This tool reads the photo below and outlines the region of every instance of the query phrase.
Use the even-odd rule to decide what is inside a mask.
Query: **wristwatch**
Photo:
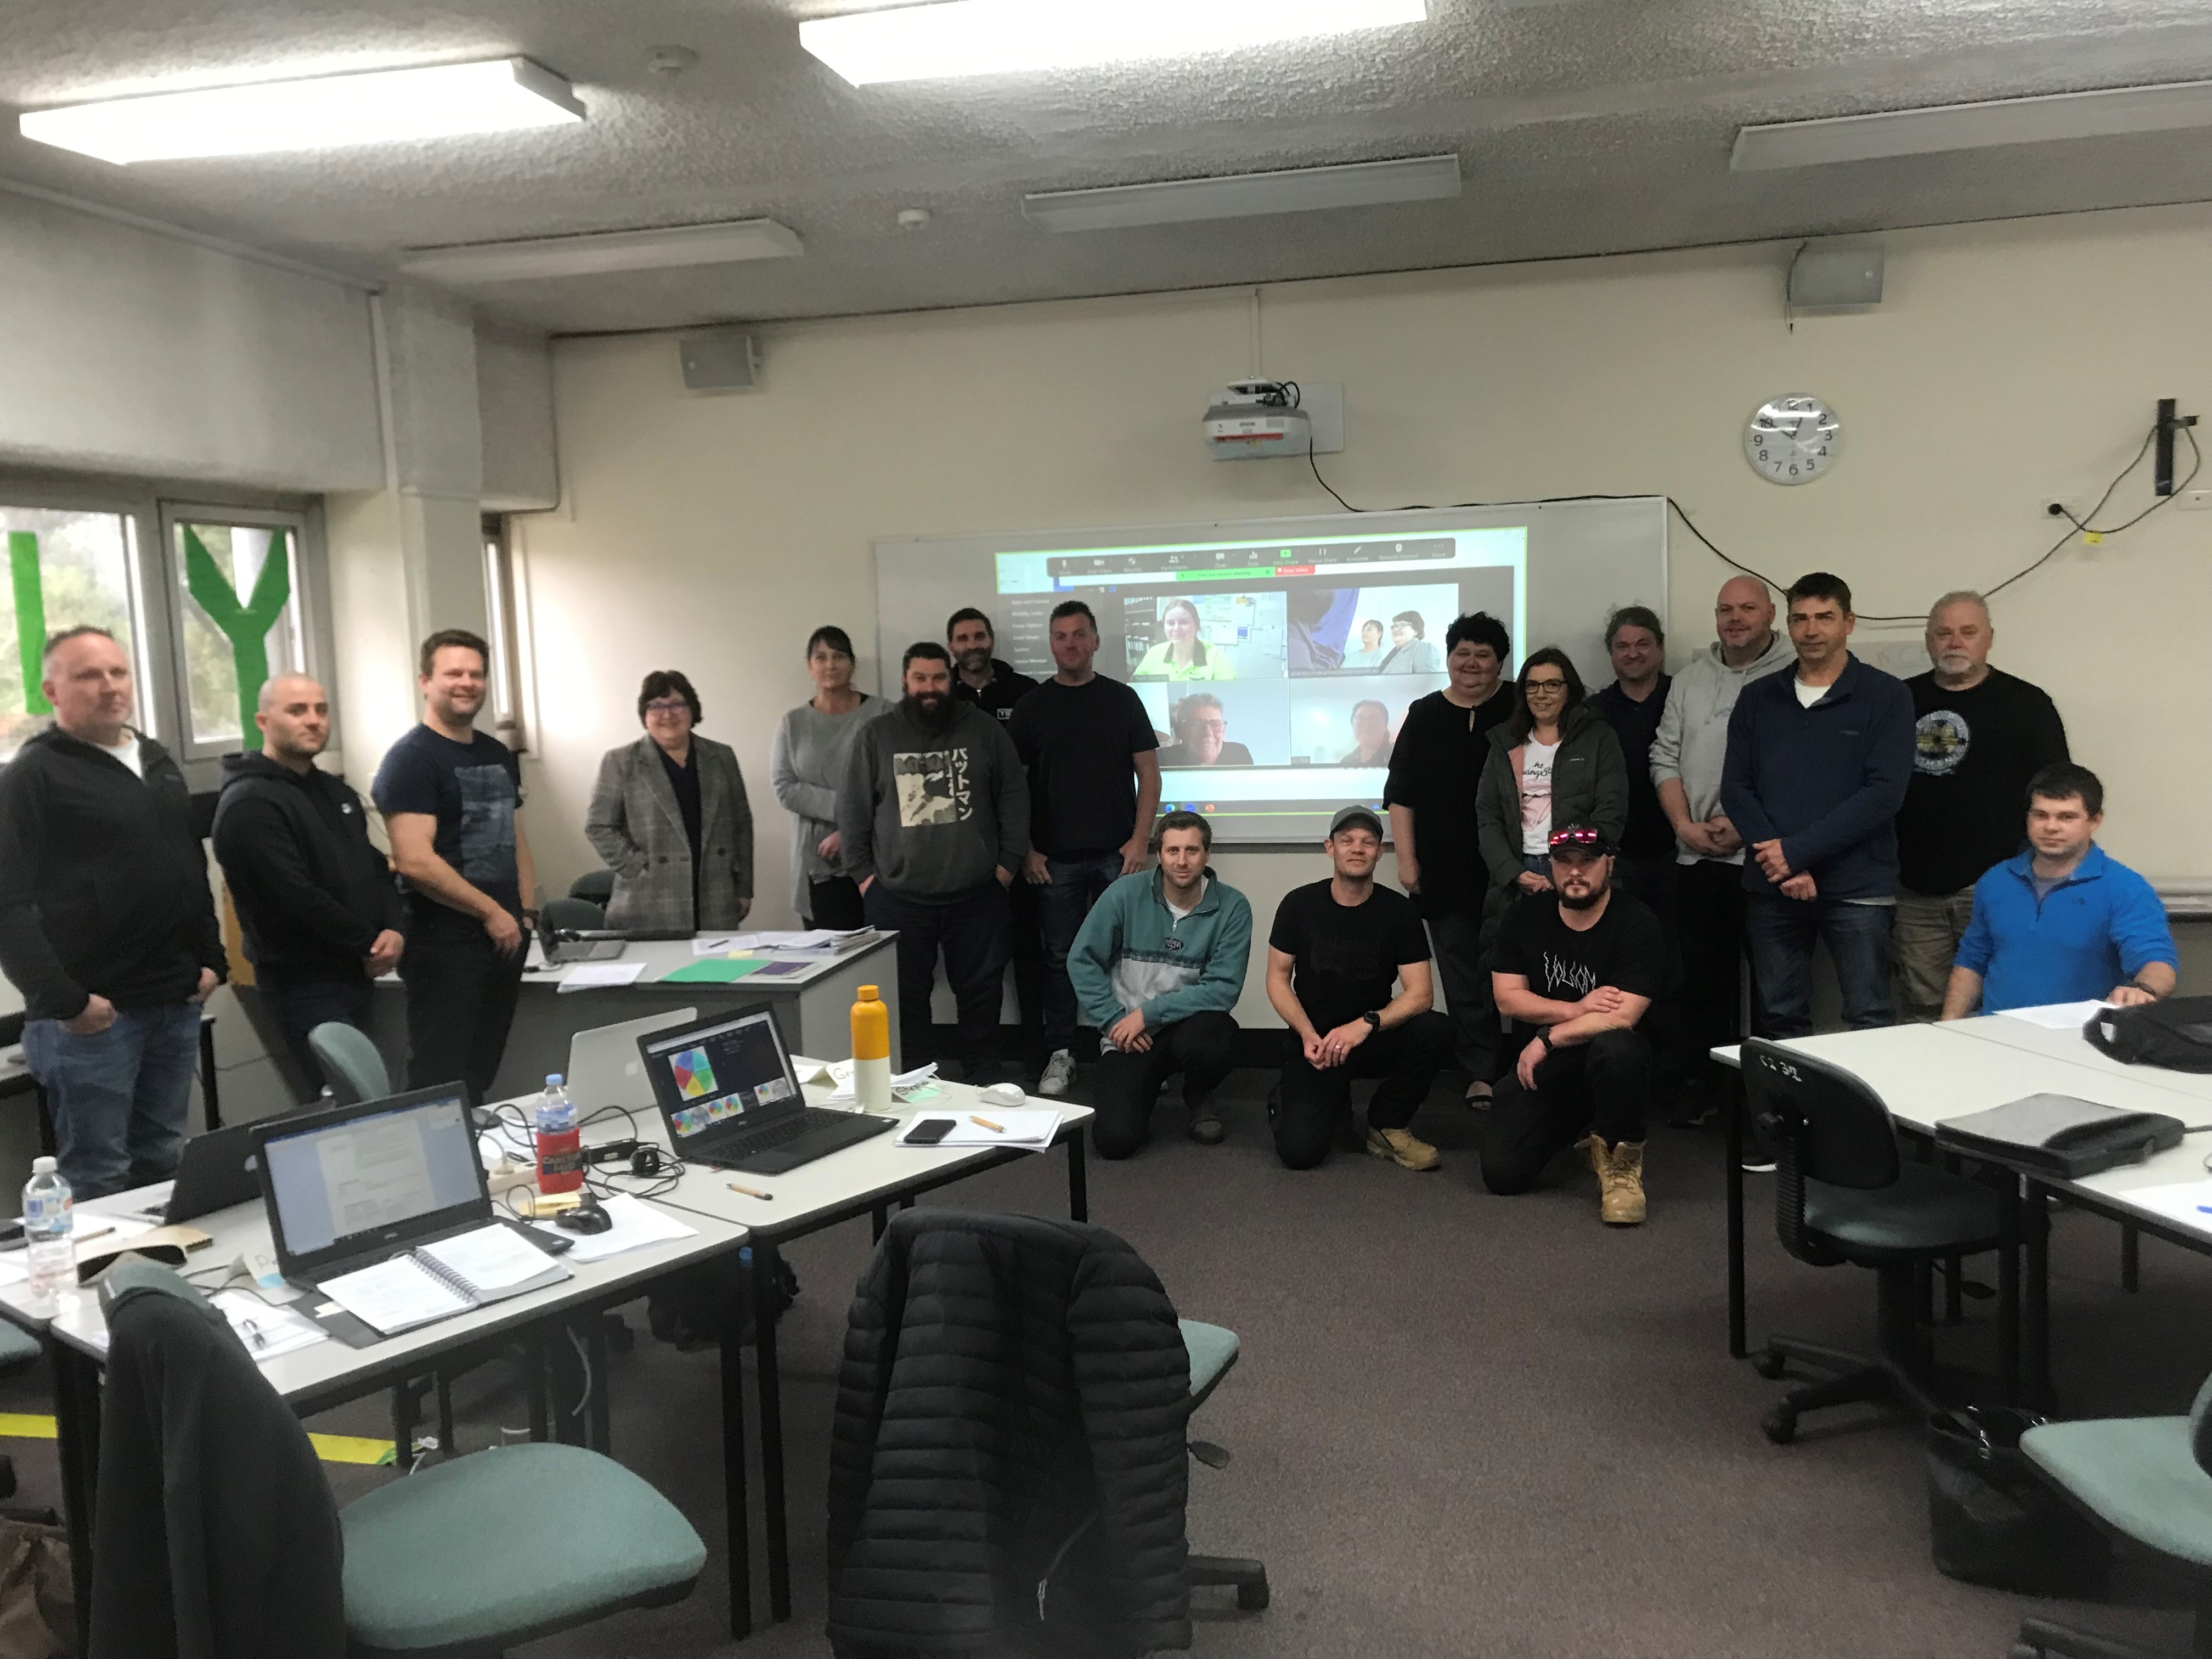
[[[1367,1011],[1361,1017],[1370,1026],[1372,1030],[1378,1031],[1382,1029],[1382,1016],[1378,1011]]]
[[[1553,1051],[1554,1047],[1550,1027],[1539,1027],[1537,1039],[1548,1053]]]

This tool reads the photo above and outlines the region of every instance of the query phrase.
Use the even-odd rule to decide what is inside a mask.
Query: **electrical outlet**
[[[2181,492],[2175,510],[2183,511],[2196,511],[2212,510],[2212,489],[2199,489]]]

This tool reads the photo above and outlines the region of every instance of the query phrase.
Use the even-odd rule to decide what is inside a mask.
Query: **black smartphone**
[[[917,1121],[901,1139],[901,1144],[914,1146],[932,1146],[942,1141],[956,1126],[956,1120],[950,1118],[924,1118]]]

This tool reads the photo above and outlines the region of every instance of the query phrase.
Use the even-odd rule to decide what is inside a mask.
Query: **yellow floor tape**
[[[394,1462],[396,1449],[393,1442],[360,1437],[310,1434],[309,1437],[322,1461],[344,1464],[388,1465]],[[57,1432],[55,1419],[52,1416],[21,1413],[0,1413],[0,1438],[54,1439]]]

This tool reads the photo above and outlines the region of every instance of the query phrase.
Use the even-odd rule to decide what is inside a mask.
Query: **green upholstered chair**
[[[604,908],[611,902],[617,873],[611,869],[602,868],[580,876],[572,883],[568,893],[568,898],[588,901]]]
[[[2188,1567],[2195,1582],[2196,1611],[2191,1656],[2212,1655],[2212,1378],[2201,1386],[2188,1415],[2052,1423],[2033,1427],[2021,1439],[2021,1449],[2075,1504],[2107,1528]],[[2160,1659],[2156,1651],[2131,1643],[2042,1620],[2028,1620],[2012,1650],[2014,1659]]]
[[[41,1356],[41,1346],[37,1339],[12,1323],[0,1320],[0,1374],[10,1373],[33,1364]],[[0,1453],[0,1498],[12,1496],[16,1489],[16,1478],[11,1457]]]
[[[1189,1359],[1191,1411],[1195,1413],[1237,1360],[1240,1345],[1236,1334],[1224,1328],[1181,1318],[1178,1322]],[[1188,1558],[1186,1576],[1192,1585],[1233,1585],[1237,1590],[1237,1607],[1247,1611],[1262,1610],[1269,1604],[1270,1594],[1264,1565],[1256,1559],[1193,1555]],[[1192,1455],[1210,1468],[1223,1468],[1230,1462],[1228,1452],[1209,1443],[1192,1442]]]
[[[393,1092],[382,1056],[372,1039],[356,1027],[338,1020],[319,1024],[309,1032],[308,1042],[330,1084],[337,1104],[351,1104],[386,1097]]]
[[[1936,1408],[1927,1386],[1932,1361],[1919,1317],[1932,1263],[2000,1248],[2002,1200],[1989,1185],[1900,1158],[1893,1123],[1881,1098],[1856,1076],[1796,1051],[1755,1039],[1744,1043],[1741,1061],[1747,1107],[1777,1153],[1777,1226],[1784,1248],[1795,1258],[1814,1266],[1854,1265],[1873,1270],[1877,1285],[1878,1356],[1866,1357],[1785,1337],[1773,1338],[1752,1360],[1763,1376],[1778,1379],[1801,1367],[1820,1375],[1779,1401],[1762,1426],[1770,1440],[1788,1443],[1803,1412],[1851,1401],[1900,1405],[1923,1419]]]
[[[540,909],[540,924],[549,929],[562,932],[597,930],[605,927],[605,911],[602,905],[577,896],[546,900]]]

